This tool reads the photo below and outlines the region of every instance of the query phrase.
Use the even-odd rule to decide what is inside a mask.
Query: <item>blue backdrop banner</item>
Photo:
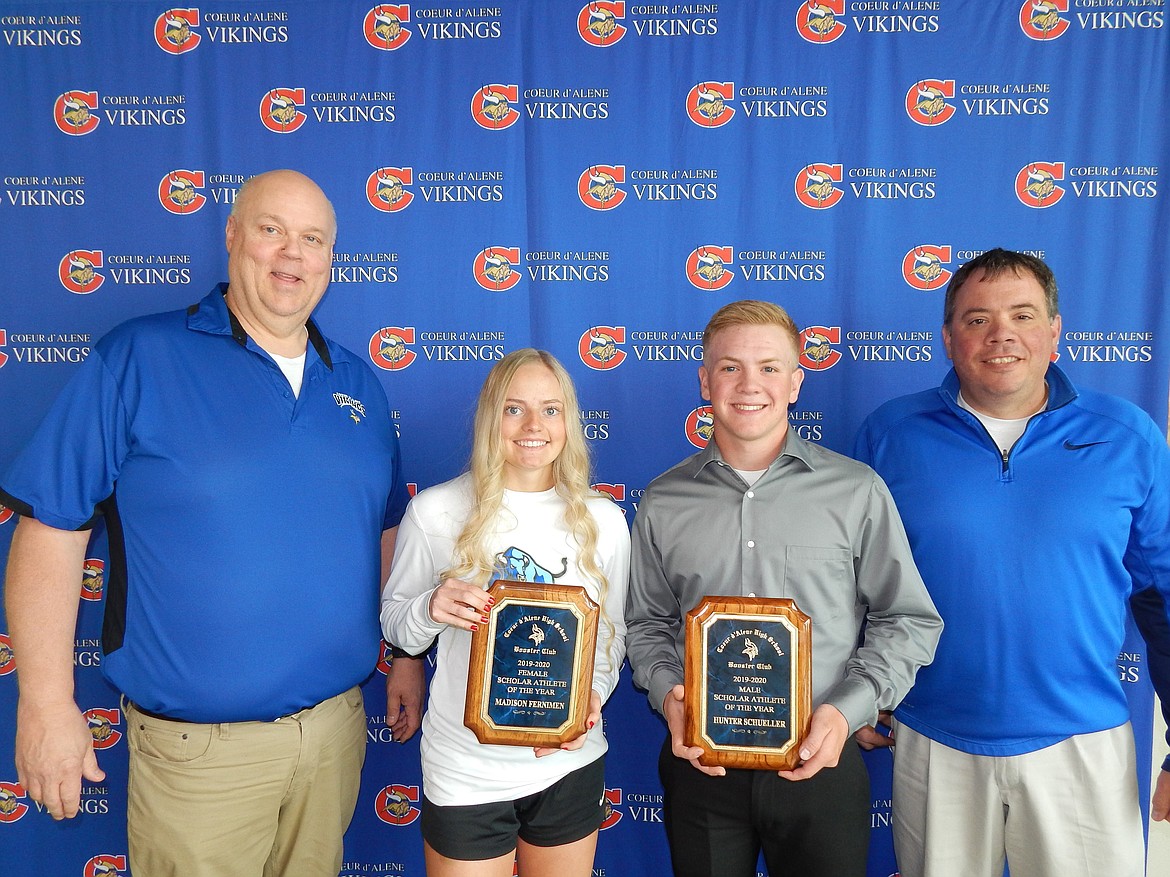
[[[492,363],[519,346],[547,347],[567,365],[578,385],[598,483],[632,518],[647,482],[709,439],[711,422],[696,381],[704,322],[720,304],[749,296],[782,303],[800,326],[805,385],[790,422],[800,436],[846,451],[862,418],[885,398],[938,384],[948,365],[940,336],[942,289],[960,263],[995,245],[1032,252],[1049,261],[1061,282],[1064,326],[1058,361],[1079,385],[1117,392],[1166,422],[1170,284],[1162,264],[1170,227],[1160,176],[1168,164],[1168,52],[1164,0],[735,0],[647,3],[606,0],[496,0],[492,4],[259,1],[191,5],[79,1],[0,3],[0,247],[9,277],[0,286],[0,471],[13,459],[62,385],[103,333],[128,317],[192,304],[226,276],[223,226],[240,183],[261,170],[291,166],[317,179],[336,206],[340,230],[330,288],[316,315],[327,334],[369,359],[390,397],[412,486],[422,488],[452,477],[465,466],[474,394]],[[125,826],[126,748],[120,698],[101,678],[99,638],[107,544],[98,530],[85,563],[75,655],[78,703],[88,714],[106,781],[83,786],[81,817],[56,824],[24,794],[13,766],[17,663],[0,625],[0,846],[16,871],[60,875],[128,874]],[[626,675],[606,708],[608,802],[594,873],[606,877],[664,874],[669,869],[655,759],[665,729]],[[347,839],[345,877],[422,877],[418,743],[392,744],[384,715],[383,672],[366,684],[369,746],[358,809]],[[1132,701],[1141,765],[1150,763],[1151,696],[1140,638],[1132,634],[1117,666]],[[874,783],[871,877],[896,874],[890,841],[889,756],[867,756]],[[10,542],[14,516],[0,507],[0,565]],[[314,649],[314,630],[289,631],[288,649]]]

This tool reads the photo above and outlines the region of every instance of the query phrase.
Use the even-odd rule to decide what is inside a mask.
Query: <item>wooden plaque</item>
[[[582,587],[498,580],[487,591],[497,600],[490,610],[489,621],[472,634],[472,640],[464,723],[482,743],[547,747],[554,748],[585,733],[592,688],[593,666],[599,609]]]
[[[705,750],[698,761],[705,766],[736,768],[788,770],[800,764],[799,744],[807,733],[811,710],[811,619],[797,608],[793,600],[774,598],[732,598],[707,596],[687,614],[685,638],[685,743]]]

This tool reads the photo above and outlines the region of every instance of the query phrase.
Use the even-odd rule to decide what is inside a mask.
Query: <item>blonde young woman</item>
[[[514,858],[523,877],[589,877],[604,801],[603,756],[607,746],[601,723],[601,706],[615,686],[624,652],[625,628],[623,614],[629,559],[629,536],[622,509],[589,488],[589,459],[572,380],[551,354],[528,348],[508,354],[489,372],[478,399],[469,472],[417,494],[399,528],[393,568],[382,597],[381,622],[386,640],[414,654],[438,637],[436,667],[424,720],[421,749],[424,785],[422,824],[427,872],[430,877],[512,877]],[[484,589],[497,578],[521,578],[515,565],[503,570],[509,557],[524,557],[530,579],[583,586],[601,608],[587,733],[554,749],[482,744],[463,724],[471,633],[486,620],[491,601]]]

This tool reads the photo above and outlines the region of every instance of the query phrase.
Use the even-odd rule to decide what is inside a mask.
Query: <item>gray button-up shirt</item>
[[[751,488],[722,459],[714,440],[701,452],[680,463],[650,483],[639,507],[633,529],[631,575],[627,599],[627,651],[636,685],[647,690],[650,702],[659,712],[671,687],[683,683],[685,616],[705,595],[791,598],[813,620],[812,707],[829,702],[843,713],[852,731],[875,721],[878,710],[896,707],[911,686],[918,668],[931,662],[943,624],[916,569],[899,515],[885,484],[869,467],[799,438],[789,430],[782,451]]]

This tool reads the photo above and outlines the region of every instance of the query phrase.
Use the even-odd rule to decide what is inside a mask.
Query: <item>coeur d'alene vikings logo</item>
[[[585,170],[578,178],[578,195],[581,202],[591,209],[602,211],[614,209],[624,201],[627,194],[619,185],[625,182],[625,166],[593,165]]]
[[[616,345],[626,343],[626,328],[622,326],[594,326],[585,331],[579,338],[578,349],[579,357],[583,364],[593,370],[606,371],[614,369],[626,359],[627,353]]]
[[[692,410],[687,416],[684,428],[687,440],[695,447],[701,449],[705,448],[713,436],[714,432],[714,421],[711,405],[702,405]]]
[[[627,28],[618,22],[625,19],[625,1],[605,2],[598,0],[598,2],[589,2],[582,7],[577,18],[577,32],[585,42],[596,47],[607,47],[615,45],[626,35]]]
[[[703,291],[710,291],[723,289],[731,283],[735,275],[728,267],[733,261],[733,248],[728,246],[704,245],[697,248],[689,254],[686,264],[686,276],[691,285]]]
[[[15,671],[16,667],[15,656],[7,634],[0,634],[0,676],[7,675]]]
[[[99,250],[88,251],[84,250],[74,250],[64,255],[59,264],[58,275],[61,283],[68,291],[81,295],[93,293],[102,286],[105,280],[104,276],[95,270],[103,266],[103,251]]]
[[[520,269],[520,249],[516,247],[508,247],[490,246],[477,253],[473,263],[473,275],[478,285],[492,292],[499,292],[509,290],[518,284],[522,276]]]
[[[415,329],[411,327],[385,327],[376,331],[371,337],[369,344],[369,355],[374,365],[384,370],[395,371],[401,370],[409,366],[418,355],[407,346],[415,342]]]
[[[949,282],[952,273],[942,266],[952,260],[952,248],[948,246],[920,245],[909,250],[903,257],[901,269],[903,278],[911,287],[924,291],[929,291],[941,288]]]
[[[1069,21],[1060,16],[1069,12],[1069,0],[1026,0],[1021,5],[1019,11],[1019,24],[1023,33],[1031,39],[1039,41],[1053,40],[1063,35],[1069,26]]]
[[[797,361],[800,367],[814,371],[823,371],[833,367],[840,361],[842,354],[833,347],[841,342],[841,327],[809,326],[800,333],[801,352]]]
[[[71,136],[82,136],[90,133],[98,127],[100,120],[97,114],[98,104],[98,93],[75,90],[70,90],[59,95],[54,104],[54,121],[59,130]]]
[[[1020,169],[1016,176],[1014,187],[1018,200],[1026,206],[1037,209],[1047,208],[1056,205],[1063,197],[1066,191],[1055,183],[1064,179],[1065,167],[1064,162],[1033,162]]]
[[[626,500],[626,485],[622,483],[596,482],[590,485],[593,490],[606,495],[616,502],[620,502]],[[620,803],[620,790],[619,791],[619,798],[612,803]]]
[[[520,113],[516,108],[519,98],[519,90],[517,85],[485,84],[473,96],[471,102],[471,114],[473,119],[480,127],[490,130],[502,130],[512,126],[520,119]]]
[[[929,127],[942,125],[950,119],[956,111],[955,107],[946,101],[955,97],[955,80],[926,79],[915,83],[907,92],[905,98],[905,108],[908,115],[915,123]]]
[[[414,200],[414,194],[404,188],[413,183],[413,168],[381,167],[370,174],[366,182],[366,196],[368,203],[376,209],[385,212],[398,212],[405,209]]]
[[[844,191],[833,185],[843,181],[843,168],[841,164],[812,163],[802,168],[795,178],[794,185],[796,196],[801,203],[812,209],[827,209],[836,205],[844,195]]]
[[[122,737],[122,733],[114,727],[121,723],[121,714],[119,709],[93,708],[85,711],[85,716],[93,741],[93,748],[99,750],[107,749],[115,745]]]
[[[206,204],[207,198],[199,191],[205,186],[205,175],[203,171],[184,169],[175,169],[161,178],[158,188],[159,203],[169,212],[178,215],[187,215],[197,212]]]
[[[368,45],[380,50],[391,51],[399,49],[409,41],[412,33],[401,25],[410,21],[410,4],[379,4],[368,11],[363,22],[363,33]]]
[[[826,44],[834,41],[841,37],[848,28],[839,17],[845,13],[845,0],[824,0],[820,2],[814,0],[799,4],[796,14],[796,28],[801,37],[809,42],[817,44]]]
[[[91,602],[100,602],[104,587],[104,576],[105,564],[103,560],[98,558],[85,558],[83,565],[83,572],[80,597]]]
[[[308,117],[301,109],[305,104],[306,97],[304,88],[289,88],[279,87],[268,90],[261,100],[259,106],[260,119],[265,128],[277,134],[288,134],[298,130]]]
[[[375,803],[375,813],[383,823],[400,826],[412,823],[417,819],[421,812],[417,805],[420,799],[418,786],[406,786],[398,784],[393,784],[384,787],[377,795]]]
[[[159,15],[154,23],[154,38],[157,46],[168,54],[177,55],[184,54],[193,50],[200,44],[202,38],[200,34],[192,32],[191,28],[200,26],[200,13],[198,8],[172,8]]]
[[[92,858],[87,862],[83,871],[83,877],[119,877],[128,869],[127,856],[123,855],[101,854]]]
[[[25,790],[20,784],[0,781],[0,824],[16,822],[28,812],[29,806],[21,801],[26,795]]]
[[[692,88],[686,98],[686,111],[690,120],[701,127],[713,128],[725,125],[734,117],[736,110],[727,104],[735,97],[735,87],[733,82],[701,82]]]
[[[603,805],[603,820],[600,827],[602,831],[615,825],[621,820],[623,813],[615,808],[622,803],[622,788],[611,789],[607,788],[604,790]]]

